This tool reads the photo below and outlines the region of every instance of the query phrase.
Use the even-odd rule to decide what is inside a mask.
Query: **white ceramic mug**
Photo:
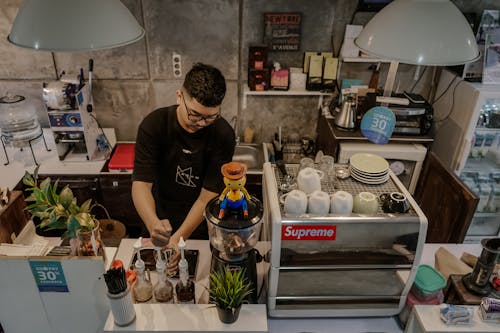
[[[320,190],[316,190],[310,194],[308,201],[308,211],[310,214],[323,215],[328,215],[330,208],[330,199],[329,194],[325,192]]]
[[[331,213],[339,215],[350,215],[353,209],[353,196],[349,192],[343,191],[336,191],[331,197]]]
[[[377,196],[370,192],[361,192],[354,197],[353,204],[353,212],[360,214],[370,215],[374,215],[377,213],[379,206],[379,201]]]
[[[307,209],[308,200],[307,196],[303,191],[295,189],[291,191],[280,196],[280,201],[284,206],[284,212],[288,214],[294,214],[298,215],[306,213]]]
[[[307,167],[304,169],[300,170],[297,177],[297,181],[298,189],[301,190],[307,194],[311,194],[313,192],[317,190],[321,190],[321,180],[325,174],[322,171]]]

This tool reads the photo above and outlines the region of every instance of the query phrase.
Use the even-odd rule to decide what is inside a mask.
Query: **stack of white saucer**
[[[383,158],[377,155],[372,154],[368,153],[358,153],[350,156],[350,173],[351,177],[363,183],[372,185],[376,185],[385,183],[389,178],[389,163]]]

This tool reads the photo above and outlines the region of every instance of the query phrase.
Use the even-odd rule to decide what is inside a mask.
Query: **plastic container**
[[[413,308],[415,304],[422,305],[438,305],[443,302],[444,296],[442,290],[439,290],[434,296],[426,300],[422,300],[412,293],[413,292],[408,293],[405,306],[399,315],[399,318],[402,324],[406,325],[406,323]]]
[[[411,291],[415,297],[416,297],[421,301],[427,301],[432,299],[436,297],[446,285],[446,281],[444,277],[437,271],[432,267],[428,265],[420,265],[417,272],[414,283],[412,287]]]

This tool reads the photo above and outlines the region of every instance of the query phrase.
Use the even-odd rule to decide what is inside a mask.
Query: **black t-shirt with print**
[[[221,117],[208,126],[194,133],[190,133],[184,130],[178,122],[176,113],[177,105],[165,108],[157,109],[146,116],[139,127],[136,141],[133,180],[153,183],[153,194],[155,199],[157,215],[161,219],[168,218],[175,232],[179,227],[203,188],[212,192],[219,193],[225,188],[220,170],[223,164],[231,161],[235,144],[235,135],[233,130],[226,120]],[[208,239],[206,223],[202,223],[189,238]]]

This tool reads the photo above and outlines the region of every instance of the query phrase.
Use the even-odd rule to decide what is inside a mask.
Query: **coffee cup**
[[[379,205],[379,201],[377,196],[370,192],[361,192],[353,198],[353,212],[355,213],[369,215],[373,215],[377,213]]]
[[[324,174],[322,171],[314,169],[310,167],[307,167],[301,170],[300,170],[297,177],[297,181],[298,189],[301,190],[307,194],[311,194],[313,192],[317,190],[321,190],[321,179],[323,178]]]
[[[308,211],[310,214],[323,215],[328,215],[330,208],[330,199],[329,194],[325,192],[320,190],[316,190],[310,194],[308,201]]]
[[[331,213],[339,215],[350,215],[353,209],[353,199],[352,195],[348,192],[344,191],[337,191],[331,195]]]
[[[307,209],[308,199],[306,195],[303,191],[295,189],[291,191],[280,196],[280,201],[284,206],[284,212],[288,214],[300,215],[306,213]]]
[[[382,203],[382,208],[385,213],[405,213],[410,209],[410,204],[407,198],[403,193],[397,192],[392,192],[390,193],[384,193],[380,195],[380,199]]]

